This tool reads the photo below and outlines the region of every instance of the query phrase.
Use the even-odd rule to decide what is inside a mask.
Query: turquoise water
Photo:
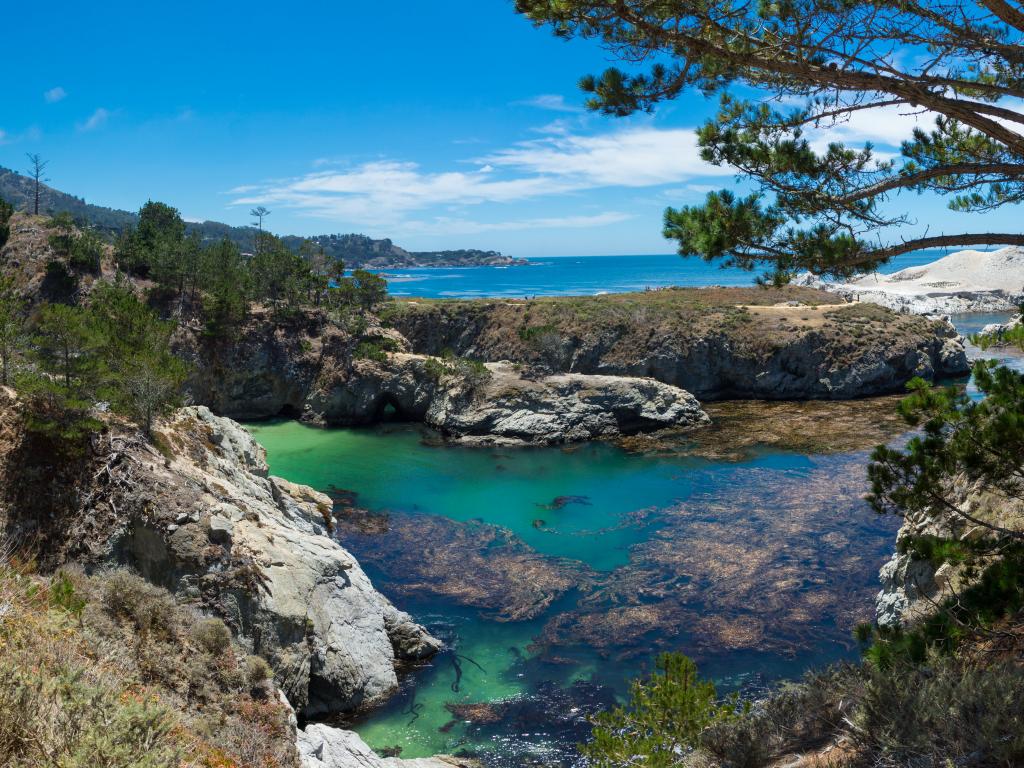
[[[336,500],[337,538],[358,557],[380,590],[446,641],[447,651],[403,678],[403,691],[381,710],[352,725],[376,750],[400,746],[403,758],[464,750],[497,766],[538,759],[570,765],[575,760],[574,745],[587,736],[586,715],[613,702],[661,650],[681,650],[697,658],[703,671],[728,688],[754,689],[812,666],[856,655],[850,628],[869,616],[879,568],[890,552],[896,521],[874,517],[863,504],[865,454],[808,456],[767,449],[735,463],[683,456],[637,456],[600,442],[567,449],[489,449],[446,446],[425,428],[392,424],[364,430],[318,430],[285,421],[249,427],[267,449],[272,473],[330,492]]]
[[[684,259],[673,255],[641,255],[637,256],[601,256],[546,258],[530,258],[528,266],[403,269],[385,272],[391,295],[443,298],[515,297],[563,295],[590,295],[605,292],[626,292],[673,285],[698,286],[718,285],[729,286],[751,285],[756,274],[738,269],[723,269],[695,258]],[[899,256],[883,268],[883,272],[890,272],[927,263],[946,255],[947,251],[927,250]]]

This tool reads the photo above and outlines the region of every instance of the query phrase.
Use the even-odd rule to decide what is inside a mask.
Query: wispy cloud
[[[601,227],[623,222],[635,217],[631,214],[613,211],[592,215],[531,218],[492,222],[484,222],[461,218],[438,217],[428,221],[406,221],[397,226],[393,233],[398,235],[411,234],[424,236],[437,235],[472,235],[493,232],[541,230],[550,229],[584,229]]]
[[[583,111],[582,107],[567,103],[564,96],[556,94],[543,94],[526,100],[512,103],[517,106],[527,106],[550,111],[579,113]]]
[[[78,130],[85,132],[95,130],[106,124],[110,116],[110,112],[106,109],[101,107],[95,110],[89,118],[83,122],[78,124]]]
[[[692,129],[661,129],[643,127],[590,136],[565,134],[524,142],[484,157],[481,161],[498,168],[506,168],[525,173],[573,180],[582,188],[614,186],[641,187],[683,182],[695,177],[735,175],[733,170],[712,165],[701,159],[695,133]]]
[[[367,227],[388,227],[397,232],[412,226],[422,233],[435,225],[449,232],[456,226],[466,233],[492,231],[503,228],[595,226],[624,220],[622,213],[606,213],[595,217],[545,218],[487,223],[440,217],[430,222],[420,221],[419,211],[461,209],[468,206],[501,205],[609,187],[636,188],[685,183],[700,177],[730,175],[732,171],[712,166],[700,160],[693,129],[663,130],[649,127],[628,129],[595,136],[559,134],[522,142],[502,150],[466,161],[477,168],[429,172],[413,161],[379,160],[339,169],[323,168],[297,178],[240,186],[231,190],[233,206],[266,205],[292,209],[309,216]]]
[[[48,90],[44,94],[44,99],[47,103],[51,104],[59,102],[66,98],[67,94],[66,90],[62,87],[58,86]]]
[[[8,135],[4,130],[0,129],[0,146],[11,142],[10,141]]]

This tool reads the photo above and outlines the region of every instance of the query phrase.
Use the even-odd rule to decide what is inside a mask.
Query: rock
[[[647,378],[561,374],[529,379],[511,363],[486,364],[486,371],[442,373],[430,370],[430,357],[396,352],[382,362],[361,361],[332,379],[321,379],[306,408],[316,421],[331,424],[366,424],[378,421],[385,406],[392,406],[400,417],[434,426],[448,436],[468,442],[514,444],[551,444],[609,437],[672,426],[700,426],[710,421],[694,397],[682,390]]]
[[[948,322],[898,314],[875,306],[842,303],[828,293],[804,288],[770,289],[719,288],[715,289],[671,289],[640,294],[540,300],[516,303],[486,300],[397,305],[389,319],[401,330],[416,353],[437,355],[447,348],[457,355],[487,362],[509,361],[566,373],[648,378],[683,389],[702,401],[737,399],[804,400],[809,399],[837,400],[904,392],[906,383],[916,375],[927,378],[965,375],[970,372],[962,341]]]
[[[214,544],[230,545],[232,538],[233,524],[231,520],[223,518],[218,515],[212,515],[209,521],[209,538]]]
[[[268,475],[264,451],[243,427],[200,406],[180,410],[169,424],[157,428],[175,454],[168,467],[146,463],[148,452],[138,456],[139,465],[151,468],[139,481],[135,494],[118,505],[129,521],[113,539],[108,557],[133,566],[145,577],[186,597],[201,595],[204,608],[223,617],[247,645],[270,662],[281,687],[303,717],[363,709],[381,703],[397,690],[396,662],[405,659],[423,659],[437,652],[442,644],[376,591],[354,558],[326,533],[332,505],[328,496]],[[169,528],[198,511],[200,523]],[[230,546],[230,550],[208,547],[207,541]],[[217,442],[207,439],[215,433],[223,438]]]
[[[425,422],[467,442],[549,444],[605,438],[668,427],[704,425],[711,422],[695,398],[686,391],[650,379],[576,374],[557,374],[534,380],[524,378],[511,363],[487,364],[490,379],[473,389],[457,385],[438,391],[427,412]]]
[[[412,759],[380,758],[356,733],[320,724],[312,724],[297,733],[297,744],[303,768],[470,768],[477,764],[473,761],[446,756]]]
[[[1016,309],[1024,298],[1024,248],[1008,247],[993,252],[963,251],[951,254],[928,264],[909,268],[887,275],[876,273],[845,283],[833,283],[806,272],[795,280],[795,284],[829,291],[854,301],[875,303],[897,311],[924,314],[973,313],[1009,311]]]
[[[893,629],[910,624],[916,619],[919,612],[919,604],[923,597],[933,597],[941,588],[935,582],[936,570],[926,561],[915,560],[909,554],[895,553],[891,559],[882,567],[879,576],[883,586],[876,599],[876,622],[881,627]]]

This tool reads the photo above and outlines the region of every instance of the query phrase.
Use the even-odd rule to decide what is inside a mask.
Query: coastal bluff
[[[827,292],[805,288],[754,288],[671,288],[641,293],[578,297],[541,298],[525,301],[491,300],[409,300],[394,302],[382,312],[382,319],[400,332],[416,354],[437,355],[444,351],[489,362],[505,360],[576,374],[646,377],[686,390],[701,400],[756,399],[776,400],[847,399],[901,392],[914,375],[929,379],[966,375],[969,369],[962,342],[949,322],[902,315],[876,306],[849,304]]]
[[[193,369],[187,387],[193,402],[209,406],[216,413],[243,420],[289,417],[324,426],[369,425],[390,417],[432,425],[449,438],[473,442],[548,444],[635,434],[670,427],[696,427],[708,422],[697,401],[737,399],[798,400],[840,400],[901,392],[915,375],[931,380],[965,375],[969,369],[962,341],[948,322],[896,313],[876,306],[837,303],[832,295],[814,289],[673,289],[640,294],[523,301],[393,301],[352,329],[315,310],[280,319],[268,310],[256,310],[231,340],[212,343],[199,328],[183,327],[176,338],[176,351]]]

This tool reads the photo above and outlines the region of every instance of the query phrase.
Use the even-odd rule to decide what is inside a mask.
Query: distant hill
[[[329,234],[305,238],[288,234],[280,239],[295,252],[306,238],[313,240],[330,256],[343,259],[350,268],[389,269],[419,267],[441,267],[525,264],[525,260],[512,258],[495,251],[463,250],[428,252],[410,252],[396,245],[389,239],[376,240],[361,234]],[[67,212],[78,222],[87,224],[109,235],[115,235],[138,221],[135,213],[87,203],[87,201],[43,184],[39,211],[48,215]],[[252,227],[238,227],[212,221],[187,223],[187,232],[200,232],[205,241],[217,241],[227,238],[244,250],[252,249],[256,230]],[[34,198],[32,179],[0,166],[0,196],[20,210],[31,210]]]

